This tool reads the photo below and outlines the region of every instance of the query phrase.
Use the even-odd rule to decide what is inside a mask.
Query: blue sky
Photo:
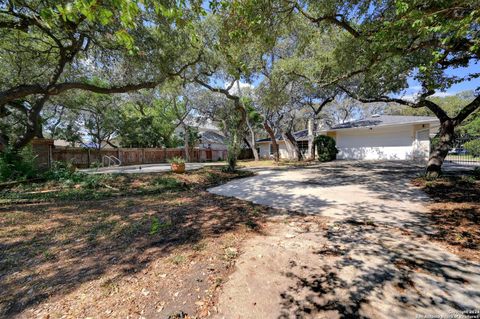
[[[468,90],[475,90],[480,87],[480,78],[477,78],[470,81],[463,81],[450,87],[449,89],[444,92],[438,92],[434,95],[443,96],[454,95],[457,93]],[[474,73],[480,73],[480,65],[477,63],[472,63],[467,67],[463,68],[451,69],[446,70],[446,74],[450,76],[464,77]],[[402,95],[409,97],[419,92],[421,88],[420,83],[412,78],[408,79],[409,88]]]
[[[470,81],[463,81],[457,84],[453,85],[447,90],[444,92],[436,92],[435,96],[445,96],[454,95],[460,92],[470,90],[474,91],[478,88],[480,88],[480,78],[477,78]],[[461,78],[474,73],[480,73],[480,64],[476,63],[472,63],[467,67],[463,68],[451,69],[445,71],[448,76],[456,76]],[[408,99],[412,97],[421,90],[420,83],[412,77],[408,81],[409,88],[402,93],[394,96],[404,97]],[[263,80],[262,76],[252,79],[251,86],[256,87]],[[242,85],[247,85],[243,82],[242,80]]]

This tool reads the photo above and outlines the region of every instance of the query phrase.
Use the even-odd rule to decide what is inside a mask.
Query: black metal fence
[[[457,137],[453,143],[451,148],[445,160],[445,163],[456,165],[465,166],[470,166],[474,167],[479,166],[480,168],[480,158],[479,154],[474,153],[469,149],[464,146],[468,142],[476,140],[480,142],[480,136],[474,137]]]

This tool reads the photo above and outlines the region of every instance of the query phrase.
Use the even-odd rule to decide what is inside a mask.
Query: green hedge
[[[328,136],[322,135],[316,137],[314,143],[315,143],[316,151],[317,149],[318,160],[322,162],[331,161],[336,159],[336,154],[338,153],[338,149],[336,147],[336,143],[334,139]]]

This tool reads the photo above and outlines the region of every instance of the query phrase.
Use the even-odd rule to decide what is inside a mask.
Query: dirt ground
[[[433,183],[418,179],[414,180],[415,189],[410,189],[413,170],[400,176],[401,166],[374,167],[326,165],[321,170],[311,167],[287,183],[281,178],[288,170],[274,171],[269,177],[261,173],[244,181],[254,181],[249,196],[268,195],[260,183],[272,185],[266,178],[272,178],[279,186],[276,202],[287,195],[286,205],[301,203],[324,208],[323,214],[269,208],[232,197],[217,196],[205,189],[250,173],[229,174],[210,168],[181,175],[164,174],[126,175],[99,177],[80,182],[55,182],[23,186],[1,194],[0,219],[0,317],[11,318],[361,318],[403,318],[471,309],[480,302],[478,208],[480,193],[477,181],[469,177],[451,179],[445,178]],[[426,210],[416,211],[425,200],[418,197],[419,186],[433,199]],[[295,186],[304,191],[319,190],[315,197],[295,194]],[[242,179],[226,184],[222,189],[231,191]],[[417,223],[405,223],[412,215],[419,219]],[[412,201],[405,212],[405,199]],[[322,202],[321,196],[336,196]],[[361,202],[346,203],[350,198]],[[326,178],[316,177],[321,171]],[[367,201],[374,195],[375,201]]]
[[[164,175],[131,177],[117,176],[108,181],[110,187],[117,188],[121,185],[129,185],[126,193],[143,189],[138,185],[144,185],[148,195],[117,196],[115,192],[102,195],[101,199],[58,200],[58,196],[51,197],[27,198],[31,203],[19,204],[17,196],[12,203],[0,206],[0,240],[1,244],[0,273],[0,318],[145,318],[204,317],[208,315],[217,295],[218,288],[232,270],[233,260],[241,253],[240,242],[251,235],[262,231],[263,218],[274,211],[239,200],[212,195],[204,190],[205,186],[238,177],[238,174],[226,174],[213,169],[176,176],[167,176],[180,181],[180,187],[166,190],[160,189],[151,194],[151,181]],[[37,185],[35,192],[30,186],[28,193],[41,193],[46,185]]]
[[[432,198],[433,202],[429,207],[429,218],[436,231],[430,237],[445,246],[448,250],[461,256],[464,258],[480,262],[480,180],[470,174],[451,173],[443,177],[434,181],[428,181],[420,178],[413,181],[414,184],[421,187]]]

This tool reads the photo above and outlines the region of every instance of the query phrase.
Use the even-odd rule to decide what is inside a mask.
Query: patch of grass
[[[52,252],[47,250],[43,252],[43,256],[45,259],[46,260],[56,260],[57,258],[55,254]]]
[[[259,224],[255,221],[251,219],[250,219],[245,222],[246,227],[252,230],[258,229],[259,228]]]
[[[177,266],[182,264],[186,262],[187,258],[183,255],[175,255],[170,258],[170,262]]]
[[[224,258],[226,260],[231,260],[235,259],[238,255],[238,250],[236,248],[232,247],[228,247],[225,249]]]
[[[151,223],[149,235],[153,235],[157,234],[160,230],[167,229],[171,228],[173,225],[172,221],[161,222],[156,216],[152,216],[154,217],[151,217]]]
[[[207,248],[207,243],[205,242],[201,242],[194,244],[192,247],[193,250],[198,252],[203,250]]]

